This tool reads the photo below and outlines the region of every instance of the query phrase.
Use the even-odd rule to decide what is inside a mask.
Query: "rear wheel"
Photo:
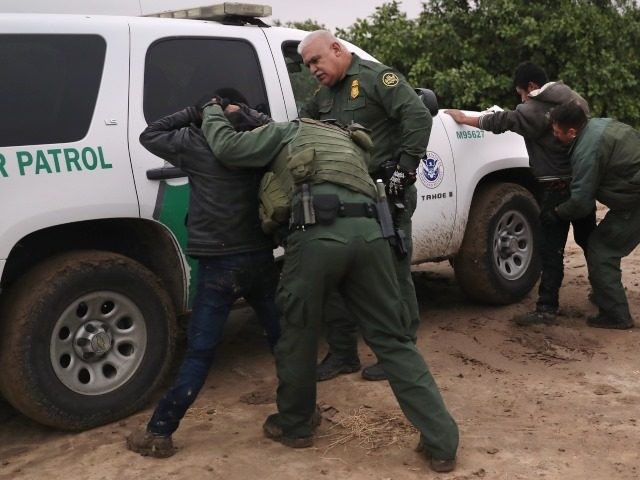
[[[532,289],[539,277],[541,265],[537,247],[539,243],[539,210],[534,198],[526,189],[516,184],[505,183],[484,186],[475,195],[462,245],[458,254],[453,261],[456,277],[463,291],[474,300],[494,304],[507,304],[520,300]]]
[[[139,409],[166,374],[174,351],[176,329],[174,312],[168,296],[156,276],[137,262],[118,254],[95,251],[66,253],[48,260],[33,269],[14,285],[3,308],[0,389],[8,401],[26,415],[42,423],[59,428],[76,430],[89,428],[121,418]]]

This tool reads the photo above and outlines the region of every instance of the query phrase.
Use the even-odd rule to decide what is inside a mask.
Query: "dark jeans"
[[[596,227],[595,208],[590,214],[582,218],[569,221],[562,220],[549,223],[541,222],[541,238],[540,253],[542,261],[542,270],[539,288],[539,294],[536,309],[540,311],[557,311],[559,304],[559,292],[563,278],[563,267],[564,251],[570,225],[573,226],[574,241],[582,248],[586,258],[588,237]],[[560,189],[542,188],[538,193],[538,200],[541,212],[552,209],[570,198],[570,190],[568,185]]]
[[[198,284],[187,334],[187,350],[176,380],[171,388],[160,401],[148,425],[148,430],[153,434],[167,436],[172,434],[177,428],[186,411],[195,400],[206,379],[232,305],[240,297],[244,297],[255,312],[266,333],[272,351],[280,335],[280,314],[275,304],[274,299],[279,275],[274,263],[272,250],[200,258],[198,266]]]

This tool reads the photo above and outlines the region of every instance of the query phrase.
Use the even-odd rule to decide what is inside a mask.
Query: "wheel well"
[[[495,171],[488,174],[479,181],[476,188],[476,192],[483,186],[494,183],[513,183],[521,185],[528,190],[535,196],[535,191],[536,181],[529,168],[510,168],[512,169],[507,169]]]
[[[179,250],[169,232],[161,225],[152,221],[132,218],[106,219],[78,222],[54,226],[31,233],[19,241],[13,248],[8,257],[1,281],[2,289],[10,287],[18,278],[32,267],[49,257],[67,251],[89,249],[108,251],[122,254],[139,262],[157,275],[164,285],[178,313],[185,311],[185,282],[183,274],[175,274],[184,270]],[[167,255],[167,251],[175,253]]]

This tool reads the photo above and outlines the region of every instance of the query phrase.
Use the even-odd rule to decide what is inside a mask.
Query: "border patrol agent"
[[[549,213],[550,221],[558,221],[581,217],[594,208],[596,200],[609,207],[609,211],[588,238],[587,264],[595,302],[599,308],[599,315],[588,318],[587,324],[592,327],[615,329],[628,329],[634,326],[625,292],[621,282],[621,258],[630,254],[640,244],[640,132],[625,124],[609,118],[589,118],[577,102],[568,102],[554,109],[550,116],[555,136],[562,142],[571,145],[571,160],[573,171],[571,186],[571,197]]]
[[[302,109],[299,116],[324,120],[333,119],[343,125],[358,123],[371,130],[374,147],[368,169],[375,178],[380,178],[380,167],[394,158],[398,163],[391,175],[381,175],[388,178],[387,186],[390,196],[400,200],[405,209],[396,212],[396,226],[404,232],[405,247],[404,255],[394,256],[393,264],[404,303],[409,312],[408,334],[415,341],[420,319],[414,284],[411,274],[412,238],[411,218],[416,207],[417,193],[414,183],[420,159],[425,155],[432,124],[431,115],[415,92],[402,77],[385,65],[361,59],[347,50],[341,42],[328,31],[320,30],[306,36],[297,48],[304,62],[322,85],[311,100]],[[326,380],[343,373],[349,373],[360,369],[357,347],[356,329],[342,299],[333,295],[327,308],[327,339],[330,348],[329,353],[318,366],[318,380]],[[369,380],[385,380],[385,371],[376,364],[363,370],[363,377]]]
[[[320,421],[316,406],[316,363],[319,327],[322,321],[327,294],[337,289],[347,302],[366,341],[376,354],[388,375],[390,385],[404,413],[421,433],[421,444],[435,471],[453,471],[458,443],[458,428],[446,407],[425,362],[408,335],[405,309],[399,296],[398,283],[392,265],[391,250],[377,221],[376,187],[367,171],[365,147],[372,146],[363,136],[352,135],[339,127],[308,119],[285,123],[272,123],[249,132],[235,132],[219,105],[204,109],[203,131],[214,154],[225,165],[236,168],[257,168],[269,165],[285,190],[290,203],[290,222],[292,230],[288,237],[285,259],[276,300],[283,314],[282,335],[275,349],[278,380],[277,401],[278,413],[268,417],[263,427],[266,436],[294,448],[310,447],[313,442],[313,431]],[[378,204],[388,206],[383,198]]]

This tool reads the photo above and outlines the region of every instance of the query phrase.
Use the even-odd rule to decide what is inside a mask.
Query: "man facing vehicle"
[[[211,151],[200,128],[202,117],[198,108],[192,106],[151,123],[140,136],[140,141],[145,148],[179,168],[188,175],[190,184],[187,253],[198,259],[198,268],[196,293],[187,333],[187,351],[174,384],[159,402],[146,428],[135,431],[127,439],[128,448],[144,456],[167,457],[174,453],[172,436],[187,410],[195,400],[206,379],[232,305],[240,297],[244,297],[255,312],[266,332],[269,345],[273,349],[280,335],[280,314],[274,302],[278,273],[274,263],[272,240],[261,231],[258,215],[258,186],[263,173],[263,169],[243,170],[231,169],[220,163]],[[249,129],[270,121],[266,115],[247,115],[247,107],[231,105],[228,113],[237,129]]]
[[[543,69],[530,62],[523,62],[514,71],[514,85],[522,103],[513,110],[485,113],[480,116],[469,116],[456,109],[445,110],[456,122],[496,133],[508,131],[516,132],[524,138],[532,173],[537,181],[537,197],[541,212],[542,239],[540,247],[542,266],[538,298],[535,311],[515,316],[514,320],[519,326],[537,323],[554,323],[559,306],[559,292],[564,274],[563,262],[565,246],[570,224],[573,224],[575,241],[586,254],[588,237],[595,227],[595,208],[580,218],[549,223],[545,213],[570,197],[571,168],[567,148],[555,139],[548,118],[549,111],[556,106],[573,99],[587,112],[588,106],[586,101],[562,82],[549,82]]]

